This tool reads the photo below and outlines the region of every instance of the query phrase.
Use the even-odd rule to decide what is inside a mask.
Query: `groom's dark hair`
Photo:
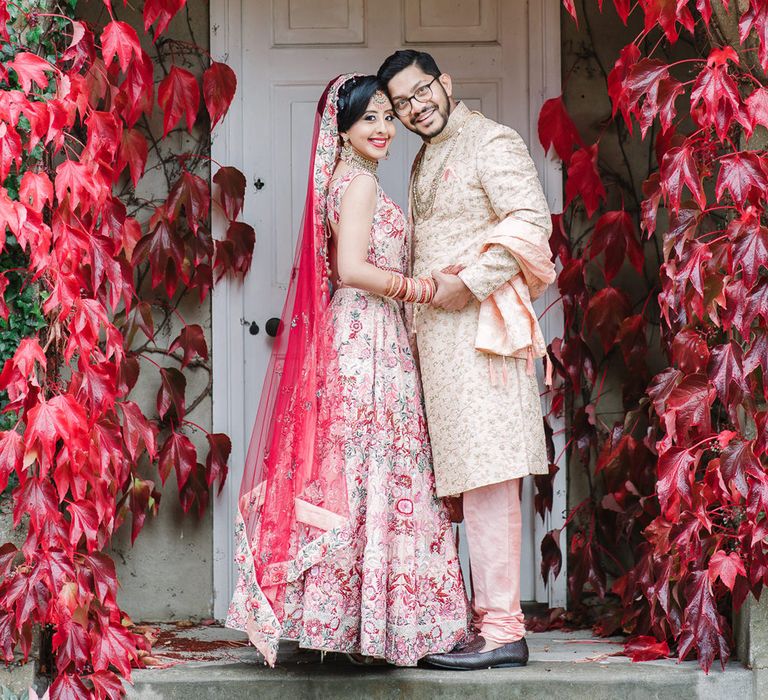
[[[386,86],[393,77],[403,70],[413,65],[417,66],[425,73],[434,77],[438,77],[442,74],[431,54],[424,52],[412,50],[398,50],[383,61],[377,75],[380,81]]]

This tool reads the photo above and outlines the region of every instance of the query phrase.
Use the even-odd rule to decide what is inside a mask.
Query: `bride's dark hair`
[[[345,132],[364,114],[375,92],[379,90],[386,94],[384,87],[375,75],[353,77],[346,81],[338,91],[337,104],[337,123],[339,132]]]

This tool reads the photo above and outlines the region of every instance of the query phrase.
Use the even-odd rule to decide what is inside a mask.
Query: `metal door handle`
[[[281,332],[282,328],[282,324],[280,318],[274,317],[267,320],[265,324],[265,331],[270,337],[275,338]]]

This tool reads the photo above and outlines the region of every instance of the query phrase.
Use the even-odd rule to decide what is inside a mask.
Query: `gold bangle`
[[[385,296],[390,297],[394,296],[395,287],[398,283],[398,277],[400,276],[393,272],[390,272],[390,277],[389,282],[387,288],[385,292]]]

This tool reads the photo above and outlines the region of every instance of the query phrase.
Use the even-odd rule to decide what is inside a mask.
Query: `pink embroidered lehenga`
[[[399,302],[346,286],[330,294],[327,259],[327,219],[338,220],[341,199],[353,178],[373,176],[357,169],[331,182],[339,151],[336,123],[336,91],[349,76],[342,76],[331,83],[319,103],[304,222],[292,280],[249,451],[241,490],[236,532],[239,578],[226,625],[246,632],[271,666],[275,663],[279,639],[293,639],[306,648],[366,654],[400,665],[414,665],[425,654],[448,651],[464,638],[467,624],[467,606],[452,530],[446,510],[436,495],[421,390]],[[378,199],[370,238],[369,263],[406,273],[409,228],[401,210],[377,185]]]

